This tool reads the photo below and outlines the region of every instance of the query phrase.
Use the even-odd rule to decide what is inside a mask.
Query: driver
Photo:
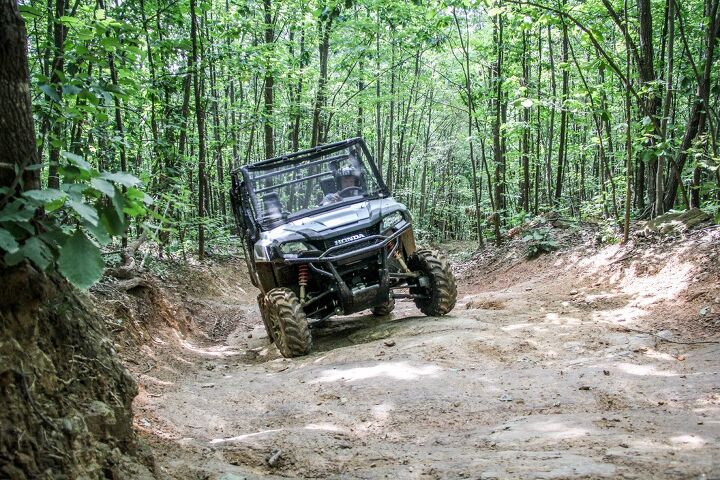
[[[358,195],[361,190],[360,183],[360,176],[355,168],[349,166],[338,169],[335,176],[337,192],[327,194],[320,203],[320,206],[324,206],[342,201],[343,198]]]

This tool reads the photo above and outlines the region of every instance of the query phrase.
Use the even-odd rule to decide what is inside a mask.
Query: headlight
[[[281,253],[286,254],[297,254],[308,251],[313,250],[311,246],[301,241],[292,241],[280,245],[280,249]]]
[[[398,211],[397,211],[383,218],[381,223],[381,227],[380,229],[381,233],[386,231],[394,226],[404,220],[403,215]]]

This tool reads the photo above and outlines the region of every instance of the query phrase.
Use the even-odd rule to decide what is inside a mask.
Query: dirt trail
[[[655,336],[627,330],[646,330],[654,317],[663,316],[696,281],[696,272],[678,257],[665,259],[657,271],[637,274],[644,262],[613,272],[607,268],[623,252],[612,246],[589,256],[564,254],[506,266],[482,277],[466,270],[457,308],[444,318],[421,318],[411,303],[402,302],[389,320],[359,316],[336,319],[314,332],[315,346],[313,354],[294,360],[281,359],[263,334],[250,291],[238,307],[244,318],[223,345],[200,346],[185,342],[188,349],[175,363],[141,378],[144,388],[136,401],[136,422],[160,453],[159,464],[168,477],[222,479],[299,477],[332,478],[716,478],[720,476],[720,344],[686,345],[666,342]],[[719,320],[720,299],[712,297],[704,317]],[[659,333],[678,340],[676,331]]]

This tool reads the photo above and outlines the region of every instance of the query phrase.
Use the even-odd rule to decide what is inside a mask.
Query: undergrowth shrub
[[[539,228],[526,232],[522,239],[527,245],[526,255],[528,259],[534,259],[544,253],[548,253],[557,249],[558,245],[557,241],[551,238],[550,233],[550,229],[545,227],[546,228]]]

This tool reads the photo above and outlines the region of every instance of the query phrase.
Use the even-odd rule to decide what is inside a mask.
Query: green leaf
[[[111,198],[115,196],[116,192],[115,188],[112,183],[109,182],[100,178],[93,178],[90,183],[92,187],[106,195]]]
[[[86,189],[87,189],[87,185],[80,183],[63,183],[61,186],[62,190],[67,194],[70,199],[81,202],[83,201],[83,195]]]
[[[12,222],[3,222],[3,226],[17,239],[25,238],[36,234],[36,229],[32,222],[24,221],[20,221],[16,222],[14,221]]]
[[[65,151],[61,151],[60,154],[63,158],[67,159],[70,163],[84,170],[88,171],[92,168],[89,163],[84,160],[82,156],[69,152]]]
[[[65,197],[65,193],[59,190],[55,189],[46,189],[42,190],[29,190],[22,193],[23,197],[27,198],[41,204],[49,203],[63,198]]]
[[[83,222],[82,225],[85,230],[91,234],[97,241],[100,245],[105,246],[111,242],[111,238],[103,222],[100,222],[96,227],[88,222]]]
[[[0,212],[0,222],[27,222],[34,216],[35,208],[30,206],[22,199],[18,199],[13,202],[6,205]]]
[[[97,226],[99,218],[96,210],[94,207],[82,202],[71,200],[70,199],[67,203],[78,215],[88,222],[94,226]]]
[[[63,94],[68,95],[76,95],[83,90],[81,88],[74,85],[64,85],[63,88]]]
[[[19,10],[23,15],[30,16],[38,16],[36,17],[42,16],[42,12],[40,9],[33,7],[29,5],[21,5],[19,6]]]
[[[44,206],[45,212],[48,213],[55,211],[62,207],[64,204],[64,198],[56,200],[46,203]]]
[[[102,210],[101,217],[101,222],[106,231],[115,236],[119,236],[124,233],[126,225],[124,221],[124,216],[121,208],[119,214],[114,208],[106,208]],[[121,196],[117,196],[116,198],[121,198]]]
[[[132,187],[141,184],[141,180],[131,174],[124,172],[118,172],[112,173],[108,172],[104,172],[101,174],[101,178],[118,183],[127,187]]]
[[[124,213],[132,217],[136,217],[142,215],[146,213],[146,211],[140,203],[134,202],[129,204],[123,209]]]
[[[88,239],[82,231],[78,228],[73,235],[69,237],[60,250],[58,262],[58,270],[68,281],[78,288],[83,289],[87,289],[92,285],[101,277],[104,267],[104,263],[99,249],[93,242]]]
[[[37,267],[44,271],[51,265],[53,258],[52,252],[46,244],[36,237],[32,237],[25,242],[21,249],[25,257],[31,261]]]
[[[18,249],[16,252],[10,253],[6,253],[3,258],[3,262],[8,266],[14,266],[22,262],[25,258],[22,251]]]
[[[50,99],[60,104],[61,100],[61,99],[56,91],[51,85],[45,84],[41,84],[39,87]]]
[[[127,202],[125,196],[121,195],[116,195],[111,198],[111,201],[116,213],[120,218],[124,218],[123,212]]]
[[[148,195],[144,192],[136,188],[129,188],[126,193],[126,197],[134,203],[143,203],[147,205],[151,205],[154,203],[154,199]]]
[[[4,250],[9,253],[14,253],[18,251],[18,245],[14,237],[11,233],[4,229],[0,229],[0,249]]]
[[[41,222],[45,231],[39,234],[38,236],[45,244],[55,246],[59,246],[64,244],[69,236],[69,234],[64,232],[61,227],[54,222],[49,223],[47,222]]]
[[[100,40],[100,43],[103,48],[107,51],[112,51],[116,48],[119,48],[121,45],[118,39],[113,37],[105,37]]]
[[[57,21],[64,25],[71,27],[78,27],[83,25],[82,21],[74,17],[70,16],[62,16],[57,19]]]

